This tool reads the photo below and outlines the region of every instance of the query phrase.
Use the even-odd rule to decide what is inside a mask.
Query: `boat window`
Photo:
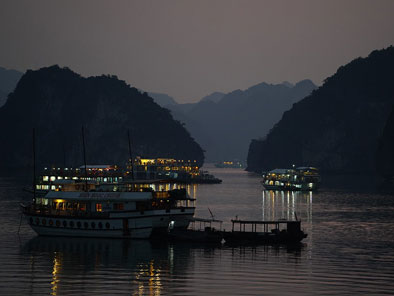
[[[102,204],[101,203],[97,203],[96,206],[96,211],[98,212],[102,212]]]
[[[124,210],[124,204],[122,203],[114,203],[113,206],[114,210]]]
[[[80,205],[79,203],[79,209],[82,211],[86,211],[86,204],[85,203],[81,203]]]

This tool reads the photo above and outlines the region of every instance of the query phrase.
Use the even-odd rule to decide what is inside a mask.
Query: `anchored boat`
[[[279,190],[302,191],[313,191],[318,189],[320,184],[321,178],[318,169],[313,167],[297,167],[299,168],[285,169],[275,169],[263,174],[263,178],[262,182],[261,182],[265,189],[270,190]]]
[[[223,236],[227,244],[235,245],[250,244],[285,244],[298,243],[308,235],[301,230],[301,221],[290,221],[286,220],[268,221],[261,221],[241,220],[235,219],[237,220],[231,220],[232,224],[232,232],[223,232]],[[262,226],[262,231],[257,231],[258,226]]]
[[[21,205],[23,213],[34,231],[39,235],[58,236],[101,237],[124,238],[149,238],[153,232],[158,233],[166,232],[170,221],[176,221],[176,228],[187,228],[195,210],[194,199],[190,198],[184,189],[175,189],[168,191],[121,191],[117,192],[105,191],[50,191],[43,197],[37,197],[28,205]]]
[[[222,225],[222,221],[213,219],[193,218],[188,228],[183,228],[175,227],[176,223],[175,221],[171,221],[168,227],[168,238],[173,241],[179,241],[199,243],[221,243],[223,238]],[[219,225],[219,230],[211,225],[215,223]]]

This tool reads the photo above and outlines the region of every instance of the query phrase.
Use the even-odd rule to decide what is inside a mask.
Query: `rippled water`
[[[242,219],[274,219],[287,218],[292,219],[296,216],[303,221],[303,228],[309,234],[303,245],[293,248],[269,246],[207,248],[189,244],[168,245],[159,242],[98,239],[55,238],[37,237],[23,221],[19,236],[17,234],[20,218],[18,204],[22,201],[27,201],[32,197],[22,191],[23,182],[9,178],[0,178],[0,235],[0,295],[7,295],[110,295],[114,294],[137,295],[364,295],[394,294],[394,197],[380,194],[339,192],[325,190],[315,193],[262,192],[258,177],[236,169],[211,169],[215,175],[223,179],[223,184],[190,186],[190,193],[197,198],[196,216],[209,217],[208,207],[214,214],[215,218],[227,221],[237,216]],[[230,224],[225,222],[225,228],[230,229]]]

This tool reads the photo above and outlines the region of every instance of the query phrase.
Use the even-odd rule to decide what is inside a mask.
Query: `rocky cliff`
[[[124,164],[128,158],[128,149],[127,130],[131,130],[134,154],[146,157],[170,157],[178,159],[195,160],[201,166],[204,160],[203,151],[179,121],[173,119],[169,111],[154,103],[152,98],[112,76],[104,76],[84,78],[67,68],[53,66],[35,71],[29,70],[20,80],[14,92],[10,94],[7,102],[0,110],[0,169],[13,168],[23,168],[31,165],[32,145],[32,128],[36,127],[37,159],[39,166],[75,166],[83,164],[81,137],[81,127],[84,126],[86,133],[87,162],[91,164],[105,164],[109,163]]]
[[[377,169],[380,175],[387,179],[394,179],[394,108],[393,108],[389,117],[385,125],[381,138],[380,138],[376,156]]]
[[[9,93],[13,91],[14,90],[17,83],[23,74],[23,73],[20,72],[15,70],[7,69],[0,67],[0,107],[4,105],[7,99]]]
[[[379,140],[388,117],[394,103],[394,48],[390,47],[386,49],[372,52],[367,58],[357,58],[345,66],[340,67],[334,75],[326,79],[324,85],[307,97],[294,105],[289,111],[285,112],[282,118],[264,139],[253,140],[249,148],[248,159],[248,171],[255,171],[268,170],[278,167],[287,167],[292,164],[299,165],[310,165],[318,167],[323,171],[357,173],[376,173],[376,156]]]

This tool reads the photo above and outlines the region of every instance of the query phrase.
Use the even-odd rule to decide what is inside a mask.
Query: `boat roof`
[[[51,191],[46,194],[45,198],[50,199],[78,200],[79,201],[120,201],[118,202],[125,201],[142,201],[152,199],[152,192],[80,192],[82,191],[76,192]]]
[[[280,220],[266,221],[262,221],[244,220],[232,220],[231,221],[234,225],[235,223],[244,224],[274,224],[291,223],[301,223],[301,221],[299,220]]]
[[[194,217],[189,221],[194,222],[192,221],[197,222],[217,222],[221,223],[224,221],[220,220],[212,219],[202,218]]]
[[[286,174],[288,173],[290,169],[275,169],[270,171],[267,173],[282,174]]]
[[[88,169],[112,169],[115,167],[112,165],[86,165],[87,170]],[[80,169],[84,169],[85,167],[84,165],[83,165],[78,168]]]
[[[317,168],[313,167],[297,167],[296,170],[319,170]]]

